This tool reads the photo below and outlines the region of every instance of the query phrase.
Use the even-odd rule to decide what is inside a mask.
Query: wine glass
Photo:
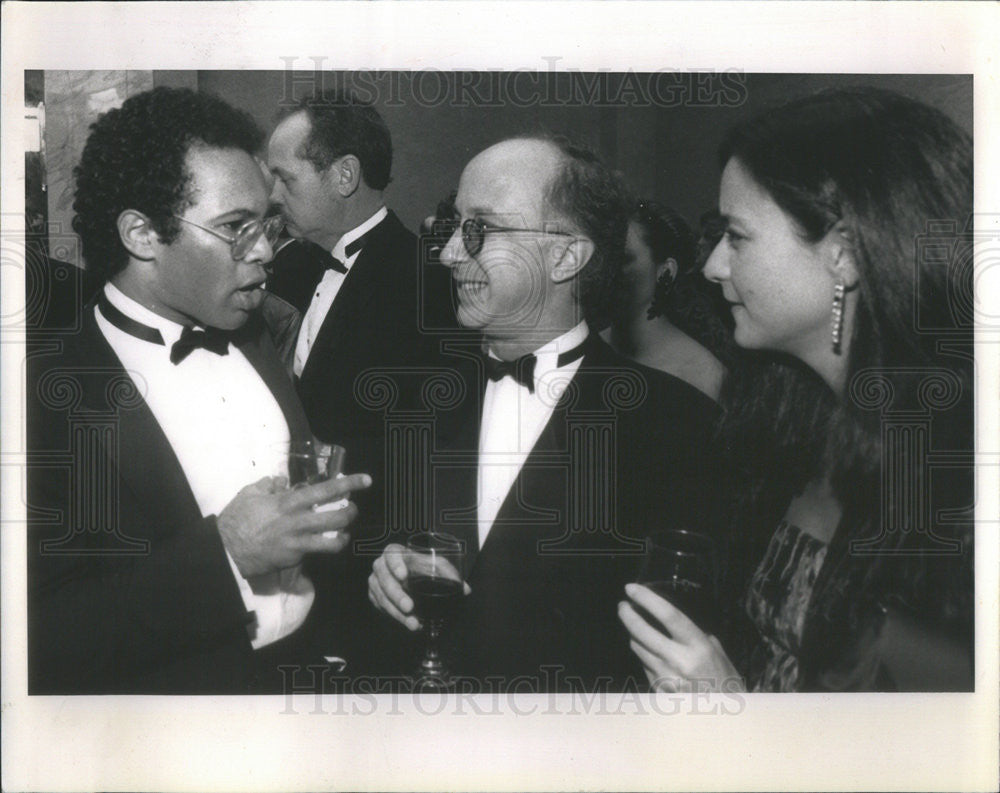
[[[710,536],[688,530],[653,531],[646,539],[646,549],[637,582],[669,601],[706,633],[713,634],[718,632],[720,620],[717,592],[718,580],[718,557],[715,543]],[[655,627],[662,629],[661,623],[644,609],[633,604],[643,617]]]
[[[404,558],[407,569],[406,589],[414,603],[415,616],[424,624],[425,652],[415,676],[416,687],[427,689],[446,689],[451,681],[451,675],[440,652],[439,642],[446,625],[456,616],[464,594],[465,549],[462,542],[453,536],[442,532],[422,532],[408,539]]]

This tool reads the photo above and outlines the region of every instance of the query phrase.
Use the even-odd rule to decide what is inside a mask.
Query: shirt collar
[[[584,319],[580,323],[565,333],[549,341],[534,351],[536,362],[534,370],[534,377],[536,394],[539,390],[539,384],[541,380],[551,373],[560,369],[557,365],[559,354],[572,350],[585,342],[589,335],[589,327]],[[578,360],[566,364],[563,368],[580,365]],[[487,353],[490,357],[498,358],[491,349],[487,349]]]
[[[565,333],[543,345],[535,351],[536,359],[535,378],[536,382],[549,372],[558,368],[557,364],[559,354],[574,349],[583,343],[589,335],[589,328],[586,321],[582,321],[577,325]]]
[[[125,294],[109,281],[104,285],[104,291],[109,303],[131,319],[158,330],[163,338],[165,345],[168,350],[174,342],[179,339],[184,326],[153,312]]]
[[[377,225],[388,216],[388,212],[386,207],[382,206],[371,216],[365,221],[353,229],[344,234],[338,241],[331,252],[334,258],[345,262],[345,266],[350,266],[358,254],[351,257],[349,262],[345,256],[346,248],[350,243],[359,238]]]

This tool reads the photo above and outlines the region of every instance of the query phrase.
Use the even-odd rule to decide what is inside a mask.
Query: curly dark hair
[[[339,158],[352,153],[360,161],[364,183],[374,190],[384,190],[390,182],[393,153],[390,133],[382,117],[370,104],[360,101],[352,93],[341,91],[321,91],[301,99],[298,104],[282,109],[279,114],[279,120],[304,111],[310,121],[311,129],[301,151],[296,154],[311,162],[316,171],[323,171]]]
[[[548,187],[546,203],[556,216],[564,217],[594,244],[594,253],[578,277],[579,297],[584,315],[591,324],[598,327],[606,321],[610,297],[620,286],[625,258],[625,249],[629,217],[633,200],[621,176],[612,170],[592,151],[561,136],[539,136],[530,138],[555,145],[562,156],[561,166]]]
[[[189,185],[192,174],[185,167],[187,153],[192,146],[202,145],[215,148],[240,149],[252,155],[260,149],[264,135],[247,113],[234,109],[216,96],[185,89],[159,87],[127,99],[120,108],[107,111],[92,126],[78,166],[74,169],[75,191],[73,229],[80,235],[87,268],[106,281],[126,267],[129,256],[119,237],[116,218],[129,208],[146,214],[162,242],[171,243],[179,232],[179,222],[171,215],[180,214],[190,205]]]

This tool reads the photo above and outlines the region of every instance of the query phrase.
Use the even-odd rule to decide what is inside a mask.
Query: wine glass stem
[[[443,666],[439,649],[439,644],[442,628],[441,622],[437,620],[429,620],[427,627],[425,649],[425,653],[423,667],[430,672],[437,673],[443,670]]]
[[[428,625],[427,642],[427,654],[428,658],[438,659],[439,655],[438,644],[440,639],[441,627],[439,622],[435,620],[431,620]]]

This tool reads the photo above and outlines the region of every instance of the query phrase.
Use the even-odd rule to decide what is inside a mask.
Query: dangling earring
[[[844,303],[845,303],[845,286],[842,282],[838,281],[835,286],[831,312],[831,332],[832,349],[835,355],[841,355],[842,344]]]
[[[667,267],[662,274],[657,278],[654,291],[654,296],[647,310],[647,319],[651,320],[666,313],[668,303],[668,299],[672,293],[676,284],[677,276]]]

